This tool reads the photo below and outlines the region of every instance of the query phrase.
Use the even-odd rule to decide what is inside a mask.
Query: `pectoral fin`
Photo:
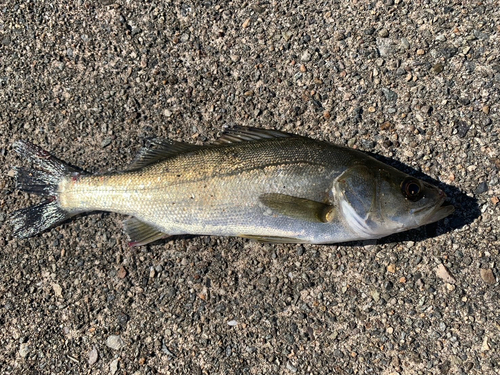
[[[334,218],[336,214],[335,206],[303,198],[300,198],[278,193],[270,193],[268,194],[264,194],[259,197],[260,202],[275,212],[288,217],[313,222],[324,223],[331,222]]]
[[[129,245],[134,247],[135,246],[139,246],[147,244],[163,238],[168,237],[168,235],[145,223],[133,217],[128,219],[123,222],[124,230],[128,236],[130,240]]]

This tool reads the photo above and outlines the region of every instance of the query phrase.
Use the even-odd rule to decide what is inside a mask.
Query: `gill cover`
[[[337,196],[340,209],[344,218],[347,222],[350,228],[363,237],[372,238],[377,234],[377,227],[373,217],[374,212],[373,207],[376,203],[377,187],[373,171],[364,165],[358,164],[348,169],[338,177],[334,183],[333,193]]]

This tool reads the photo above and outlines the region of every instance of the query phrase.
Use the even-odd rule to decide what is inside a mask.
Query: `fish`
[[[105,211],[128,215],[123,225],[131,246],[145,245],[166,237],[184,234],[241,237],[269,243],[295,243],[328,244],[379,238],[418,227],[443,219],[454,212],[454,206],[445,203],[446,194],[435,186],[402,172],[360,151],[323,141],[274,130],[235,126],[224,131],[219,139],[208,145],[197,145],[159,138],[149,139],[128,168],[117,172],[91,174],[68,164],[28,141],[18,141],[13,144],[14,150],[31,164],[31,168],[15,167],[16,189],[46,197],[40,204],[15,211],[11,217],[14,235],[20,238],[32,237],[81,213],[96,211]]]

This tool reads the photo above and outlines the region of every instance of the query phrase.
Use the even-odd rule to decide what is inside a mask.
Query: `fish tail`
[[[58,185],[63,178],[73,175],[78,176],[81,171],[76,168],[69,165],[53,156],[41,148],[27,141],[19,141],[14,143],[13,148],[21,157],[32,164],[32,168],[25,168],[19,167],[15,168],[15,184],[17,189],[23,191],[36,194],[44,197],[47,199],[40,204],[15,211],[11,217],[14,235],[20,238],[25,238],[33,236],[51,227],[64,221],[75,214],[60,208],[58,201]]]

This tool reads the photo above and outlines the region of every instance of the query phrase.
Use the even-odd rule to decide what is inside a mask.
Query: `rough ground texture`
[[[499,269],[500,230],[499,137],[500,105],[500,13],[497,1],[264,1],[260,2],[226,1],[32,1],[8,0],[0,3],[0,349],[1,374],[218,374],[492,374],[500,372]],[[29,139],[73,164],[92,172],[120,169],[130,161],[146,137],[159,136],[200,144],[212,140],[228,124],[275,128],[355,147],[388,158],[389,162],[441,186],[457,209],[455,215],[437,224],[379,241],[333,246],[268,245],[237,239],[202,237],[175,238],[150,246],[128,248],[119,215],[101,213],[79,217],[29,240],[13,239],[8,218],[10,213],[39,199],[14,190],[12,167],[22,163],[11,150],[14,139]]]

